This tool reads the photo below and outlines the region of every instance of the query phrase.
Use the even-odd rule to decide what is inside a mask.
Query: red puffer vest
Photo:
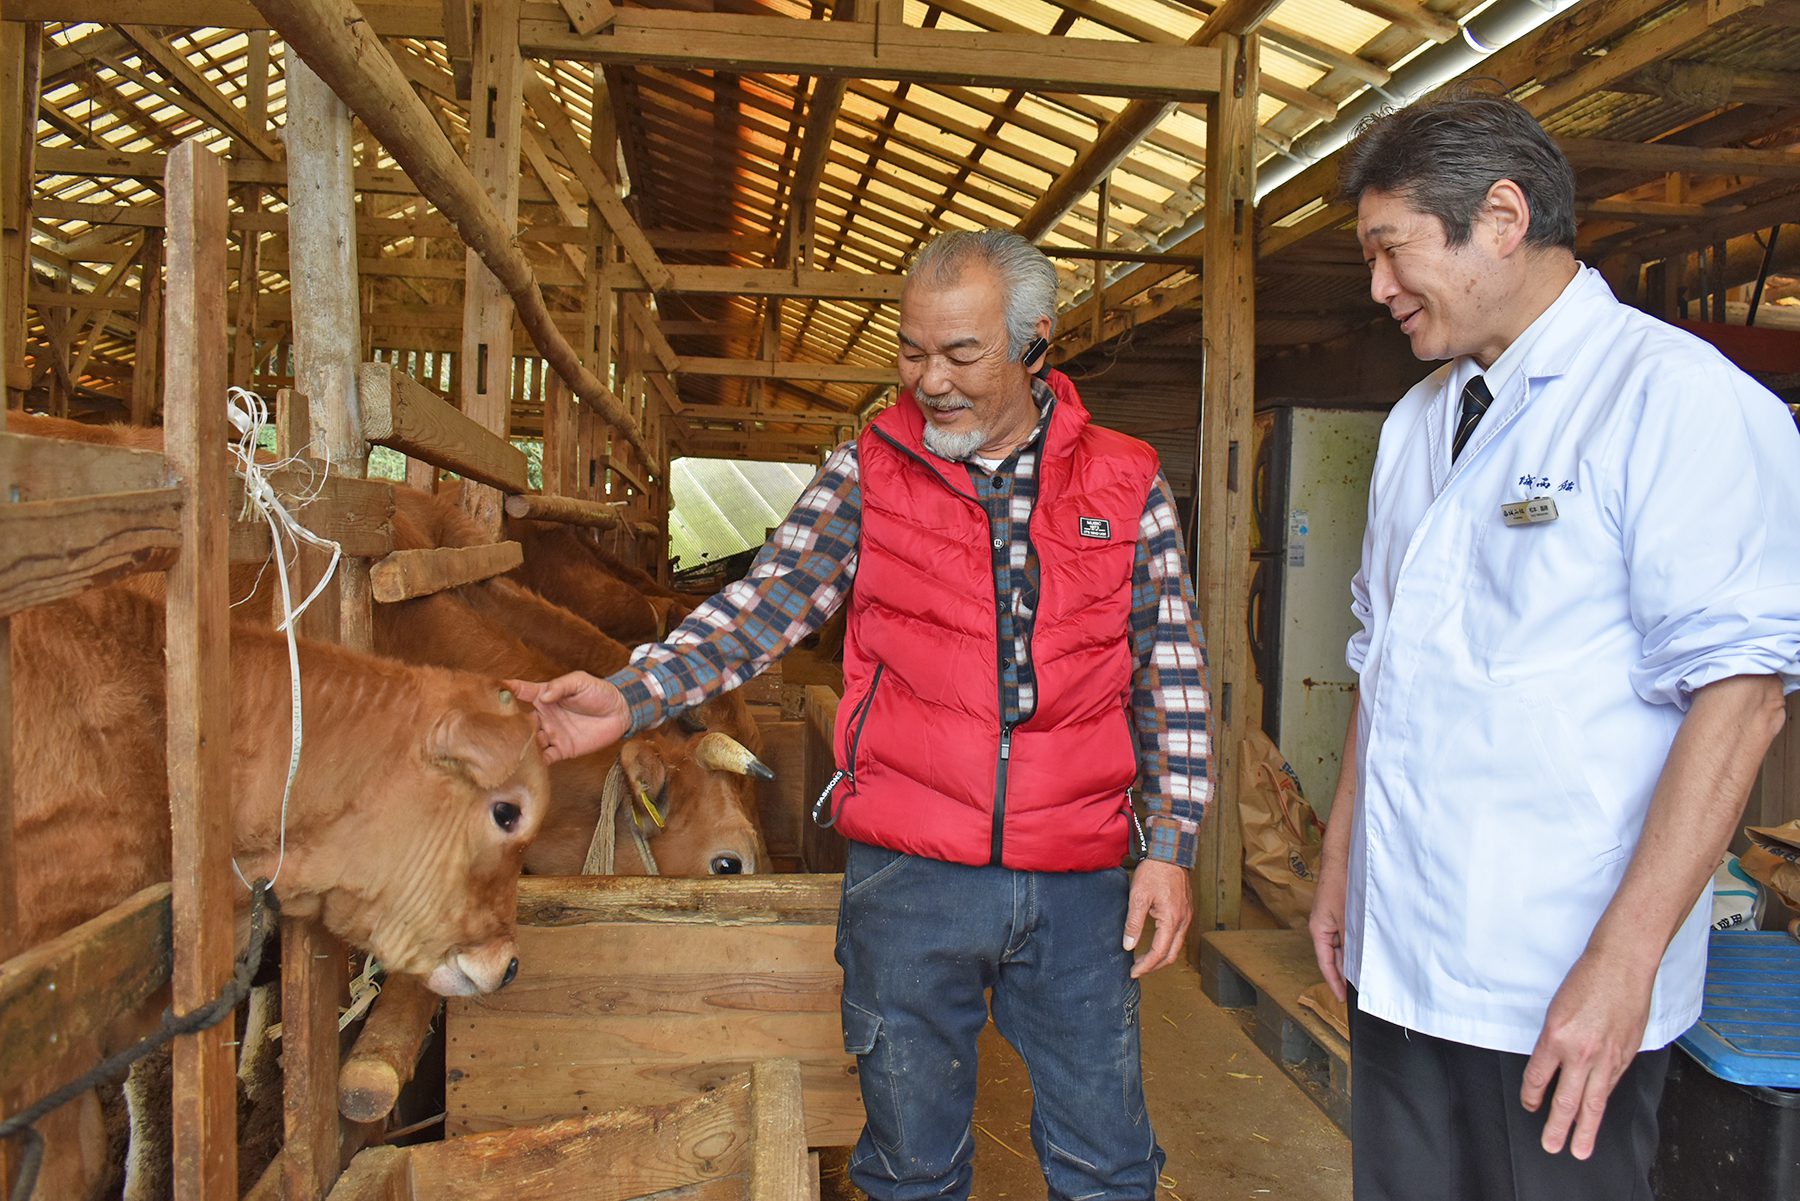
[[[1037,500],[1028,528],[1040,565],[1039,603],[1029,638],[1038,702],[1016,729],[1002,729],[993,534],[964,467],[934,457],[922,446],[923,416],[909,393],[877,419],[857,443],[862,502],[859,556],[844,649],[846,691],[836,725],[836,756],[842,773],[831,796],[838,829],[849,838],[916,855],[974,865],[993,863],[1020,870],[1093,870],[1120,865],[1128,843],[1127,792],[1136,775],[1136,757],[1129,708],[1133,661],[1129,638],[1132,575],[1142,513],[1159,465],[1154,450],[1138,440],[1094,426],[1068,378],[1052,371],[1047,378],[1058,399],[1039,454]]]

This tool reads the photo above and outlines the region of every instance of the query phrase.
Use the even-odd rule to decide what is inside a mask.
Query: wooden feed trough
[[[521,882],[518,940],[519,976],[507,990],[485,997],[452,999],[446,1012],[446,1134],[464,1134],[594,1113],[616,1105],[662,1105],[705,1094],[764,1056],[788,1056],[797,1060],[805,1097],[805,1142],[814,1147],[853,1144],[863,1118],[853,1059],[844,1052],[840,1026],[841,972],[834,958],[840,875],[687,878],[527,878]]]
[[[602,1113],[532,1127],[461,1136],[408,1148],[380,1147],[359,1153],[329,1195],[329,1201],[429,1201],[454,1195],[461,1201],[511,1201],[526,1196],[538,1201],[618,1201],[653,1196],[698,1201],[801,1201],[818,1196],[817,1160],[809,1160],[801,1117],[800,1069],[793,1060],[762,1061],[704,1093],[664,1105],[629,1105]]]

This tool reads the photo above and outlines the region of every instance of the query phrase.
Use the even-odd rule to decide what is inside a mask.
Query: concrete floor
[[[1146,978],[1140,1010],[1149,1113],[1167,1157],[1162,1194],[1173,1201],[1350,1201],[1350,1143],[1298,1087],[1257,1049],[1231,1016],[1204,997],[1196,972],[1184,962]],[[1029,1137],[1030,1092],[1022,1062],[990,1026],[982,1038],[973,1201],[1041,1201],[1047,1195]],[[848,1199],[859,1195],[844,1178],[842,1153],[823,1158],[824,1197]]]

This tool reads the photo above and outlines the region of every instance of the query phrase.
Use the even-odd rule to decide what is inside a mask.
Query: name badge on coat
[[[1558,516],[1557,508],[1554,500],[1548,497],[1540,497],[1502,505],[1500,510],[1503,521],[1507,526],[1518,526],[1548,523],[1556,520]]]

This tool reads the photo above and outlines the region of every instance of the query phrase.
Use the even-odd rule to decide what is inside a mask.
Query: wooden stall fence
[[[452,999],[446,1011],[447,1133],[464,1134],[587,1114],[612,1104],[661,1105],[706,1092],[759,1058],[796,1058],[804,1085],[806,1137],[811,1147],[849,1145],[861,1130],[862,1112],[853,1059],[843,1049],[840,1010],[842,978],[833,953],[841,875],[820,874],[689,879],[638,877],[525,878],[520,890],[519,976],[507,990],[485,997]]]

